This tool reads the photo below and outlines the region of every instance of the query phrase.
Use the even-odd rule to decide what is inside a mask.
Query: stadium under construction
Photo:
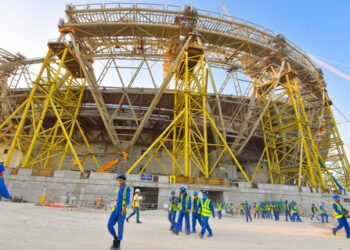
[[[296,188],[295,192],[327,193],[344,192],[350,188],[350,172],[349,165],[332,110],[332,104],[321,69],[317,68],[308,55],[283,36],[251,23],[226,15],[200,10],[190,6],[179,6],[147,4],[109,4],[67,5],[64,18],[59,21],[57,39],[49,41],[46,57],[30,58],[0,50],[0,159],[10,170],[8,174],[10,188],[29,188],[22,183],[31,180],[46,182],[45,193],[49,188],[50,178],[63,178],[60,184],[64,190],[64,176],[76,176],[84,187],[86,179],[107,180],[116,173],[127,173],[138,186],[147,186],[147,181],[162,183],[162,188],[170,188],[182,183],[193,187],[204,186],[228,191],[237,186],[251,189],[269,186],[274,194],[284,187]],[[62,194],[73,192],[82,193],[82,187],[66,189]],[[43,193],[39,184],[36,195]],[[103,189],[100,185],[95,191]]]

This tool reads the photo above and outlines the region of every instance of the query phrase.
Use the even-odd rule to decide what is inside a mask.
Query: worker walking
[[[175,190],[172,190],[171,193],[171,195],[169,199],[169,204],[168,219],[171,225],[170,227],[170,231],[173,231],[175,229],[176,223],[176,216],[178,208],[178,199],[175,195]]]
[[[255,202],[254,205],[254,218],[258,217],[259,220],[260,218],[260,209],[259,204]]]
[[[273,202],[272,203],[272,208],[275,219],[275,221],[279,221],[280,208],[277,203]]]
[[[2,162],[0,162],[0,201],[2,197],[6,198],[7,199],[12,199],[11,195],[9,193],[5,184],[5,182],[3,178],[3,173],[5,170],[5,168]]]
[[[346,234],[346,238],[350,239],[350,231],[349,224],[346,217],[348,215],[348,211],[340,204],[340,196],[338,195],[334,195],[333,197],[334,201],[333,206],[334,213],[334,217],[338,220],[339,225],[336,227],[332,229],[333,235],[335,236],[337,232],[338,231],[344,227]]]
[[[217,203],[218,215],[218,219],[221,220],[222,218],[222,214],[223,204],[220,202]]]
[[[185,218],[185,230],[187,235],[191,234],[190,233],[190,215],[189,215],[191,207],[191,199],[188,193],[187,192],[185,187],[181,187],[180,189],[179,208],[180,211],[179,212],[178,220],[176,224],[175,230],[172,231],[174,232],[177,236],[182,228],[183,219]]]
[[[116,199],[115,204],[112,209],[112,212],[109,219],[108,224],[108,229],[110,233],[114,238],[113,244],[111,248],[112,250],[116,250],[120,249],[120,244],[123,238],[124,224],[125,219],[127,211],[127,207],[130,203],[130,188],[126,183],[126,177],[124,174],[120,174],[117,178],[117,179],[119,183],[119,190],[118,190]],[[118,222],[118,236],[116,233],[114,227]]]
[[[322,205],[320,207],[320,211],[321,219],[322,223],[326,223],[324,222],[328,223],[328,214],[325,208],[324,207],[324,202],[322,202]]]
[[[132,205],[133,211],[126,219],[127,222],[129,222],[129,219],[136,214],[136,222],[140,224],[143,223],[140,220],[140,205],[139,207],[140,201],[140,189],[136,189],[135,192],[135,194],[133,198]]]
[[[302,222],[302,221],[299,215],[297,203],[294,201],[292,201],[291,210],[292,215],[291,220],[293,222]]]
[[[291,219],[291,208],[289,203],[288,205],[288,200],[285,200],[285,213],[287,223],[288,221],[288,217],[289,219],[290,221]]]
[[[251,207],[250,206],[248,203],[248,201],[246,201],[244,206],[246,218],[246,222],[249,222],[249,219],[251,223],[252,222],[252,218],[250,212]]]
[[[208,197],[209,194],[208,191],[204,190],[202,191],[203,195],[203,199],[202,197],[200,204],[201,205],[202,225],[202,229],[199,235],[200,238],[203,238],[205,234],[206,230],[208,233],[208,237],[212,237],[213,235],[212,229],[211,228],[209,224],[209,219],[211,215],[215,218],[215,212],[213,203]]]
[[[318,210],[316,206],[314,205],[316,204],[312,204],[311,210],[312,212],[311,220],[313,220],[315,217],[319,222],[319,217],[317,215]]]
[[[200,200],[198,196],[198,192],[194,190],[193,195],[192,213],[192,233],[196,233],[196,227],[197,221],[202,227],[201,215],[201,211]]]

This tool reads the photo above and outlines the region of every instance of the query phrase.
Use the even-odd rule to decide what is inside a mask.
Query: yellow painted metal
[[[78,168],[84,174],[84,169],[79,158],[80,154],[88,154],[92,156],[93,160],[98,168],[98,163],[93,154],[90,146],[77,118],[79,113],[85,87],[86,83],[86,79],[77,74],[73,75],[69,69],[69,65],[79,65],[73,58],[70,46],[61,42],[58,47],[49,49],[38,76],[29,95],[28,99],[23,102],[13,114],[0,125],[0,128],[4,128],[12,121],[15,116],[21,115],[19,123],[14,134],[4,133],[0,136],[12,140],[8,156],[5,162],[5,166],[8,166],[13,156],[20,157],[21,161],[20,166],[26,168],[45,168],[62,169],[68,152],[74,160],[78,162]],[[73,136],[75,132],[83,138],[83,143],[81,144],[74,140]],[[65,163],[66,168],[70,169],[72,164]],[[13,155],[16,149],[20,155]]]
[[[259,98],[262,102],[258,105],[263,108],[268,98],[273,98],[261,121],[261,126],[265,146],[262,157],[256,167],[259,168],[262,161],[266,161],[268,166],[269,175],[271,184],[291,184],[296,185],[300,188],[305,185],[315,188],[319,188],[326,191],[329,187],[337,188],[333,180],[326,184],[326,179],[332,179],[330,172],[327,168],[322,168],[319,162],[322,158],[318,151],[305,109],[303,99],[299,88],[301,80],[298,77],[297,72],[293,71],[288,62],[283,61],[280,66],[275,64],[269,66],[264,69],[264,74],[256,76],[256,86],[258,95],[265,95],[266,98]],[[257,176],[257,169],[255,170],[252,180]]]
[[[209,178],[217,166],[221,158],[225,154],[229,154],[230,158],[238,168],[246,181],[250,182],[249,178],[246,174],[227,143],[225,138],[220,131],[207,109],[208,103],[207,99],[208,71],[209,64],[205,61],[203,49],[196,43],[192,43],[185,51],[181,59],[176,68],[174,96],[174,118],[172,122],[154,142],[130,168],[127,172],[129,174],[142,164],[141,172],[151,165],[153,158],[159,153],[160,149],[164,150],[168,155],[172,162],[172,167],[171,176],[177,176],[182,175],[186,177],[203,176]],[[208,125],[219,139],[218,143],[213,142],[208,139]]]

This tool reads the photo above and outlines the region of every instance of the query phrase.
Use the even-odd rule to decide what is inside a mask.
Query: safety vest
[[[335,204],[340,212],[342,213],[340,214],[338,214],[334,209],[334,216],[337,220],[338,219],[343,217],[342,211],[343,213],[343,209],[341,205],[337,203],[333,203],[333,206]]]
[[[177,197],[173,196],[175,197],[170,197],[169,200],[170,205],[169,206],[169,211],[176,211],[178,210]]]
[[[187,209],[189,201],[189,197],[190,198],[188,194],[186,195],[185,208],[186,209]],[[182,197],[181,196],[179,205],[180,211],[182,209],[183,199],[183,194]]]
[[[266,208],[268,212],[271,211],[271,206],[270,205],[266,205]]]
[[[291,210],[292,214],[298,213],[297,212],[297,205],[295,204],[293,205],[292,206]]]
[[[137,195],[135,194],[132,204],[133,207],[135,208],[139,207],[139,198],[140,200],[138,193]]]
[[[201,208],[199,207],[200,201],[200,199],[194,199],[193,202],[192,208],[192,212],[195,212],[195,206],[197,209],[197,214],[201,214]]]
[[[323,206],[320,206],[320,213],[321,215],[326,213],[326,211]]]
[[[312,212],[315,213],[318,211],[316,207],[312,207]]]
[[[203,217],[207,217],[209,218],[211,216],[212,212],[210,208],[210,203],[211,201],[208,197],[205,201],[205,203],[202,199],[201,202],[201,214]]]
[[[219,212],[222,211],[222,204],[220,203],[218,203],[217,206]]]
[[[259,205],[257,203],[255,206],[255,211],[259,211]]]
[[[122,206],[125,206],[126,205],[127,193],[127,189],[130,187],[127,185],[125,185],[123,192],[123,197]],[[116,198],[116,202],[115,200],[114,204],[112,208],[112,211],[115,211],[117,204],[118,198],[118,194],[119,190],[115,192],[117,192]]]

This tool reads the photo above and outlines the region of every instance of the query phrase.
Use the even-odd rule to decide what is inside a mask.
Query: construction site
[[[199,246],[203,249],[219,248],[224,249],[278,249],[270,235],[264,234],[264,229],[269,228],[287,242],[290,237],[298,237],[305,245],[296,240],[288,249],[348,249],[346,239],[333,239],[328,227],[294,225],[290,228],[283,221],[280,227],[263,222],[252,230],[238,218],[224,218],[223,222],[213,221],[221,246],[215,243],[215,236],[204,248],[198,243],[192,243],[192,248],[186,246],[190,238],[168,247],[173,238],[165,225],[170,192],[185,186],[190,194],[196,190],[208,190],[212,202],[237,205],[244,201],[255,202],[266,200],[282,203],[286,200],[298,202],[302,216],[309,216],[311,204],[325,202],[327,210],[331,210],[333,195],[340,194],[347,207],[350,203],[350,171],[348,158],[334,116],[333,102],[317,60],[303,51],[285,37],[252,23],[231,16],[223,3],[224,14],[201,10],[193,6],[125,3],[98,3],[100,4],[67,5],[58,24],[57,39],[48,38],[47,54],[32,58],[0,48],[0,161],[5,167],[3,177],[9,192],[20,204],[0,202],[0,213],[9,215],[0,219],[0,234],[10,237],[17,229],[8,221],[18,213],[23,213],[23,220],[30,222],[30,216],[44,216],[39,220],[46,225],[66,220],[58,229],[65,233],[57,236],[56,231],[49,232],[47,237],[51,242],[40,248],[39,230],[27,228],[31,232],[25,242],[6,243],[4,249],[107,249],[109,240],[106,224],[111,207],[115,199],[118,174],[125,174],[132,190],[140,189],[142,196],[141,205],[146,224],[141,228],[127,224],[123,249],[140,249],[145,246],[136,238],[155,231],[165,242],[153,245],[153,249],[191,249]],[[91,229],[74,238],[67,235],[79,218],[85,221],[77,230]],[[246,234],[250,229],[257,235],[253,243]],[[227,230],[241,238],[232,243]],[[98,241],[91,238],[94,231],[93,224],[97,227]],[[75,240],[86,242],[80,247],[70,244]],[[271,243],[262,243],[263,237],[271,237]],[[96,220],[96,224],[86,222],[86,217]],[[48,203],[58,209],[41,207]],[[165,231],[156,231],[163,226]],[[35,208],[32,203],[42,205]],[[220,230],[227,233],[220,236]]]

